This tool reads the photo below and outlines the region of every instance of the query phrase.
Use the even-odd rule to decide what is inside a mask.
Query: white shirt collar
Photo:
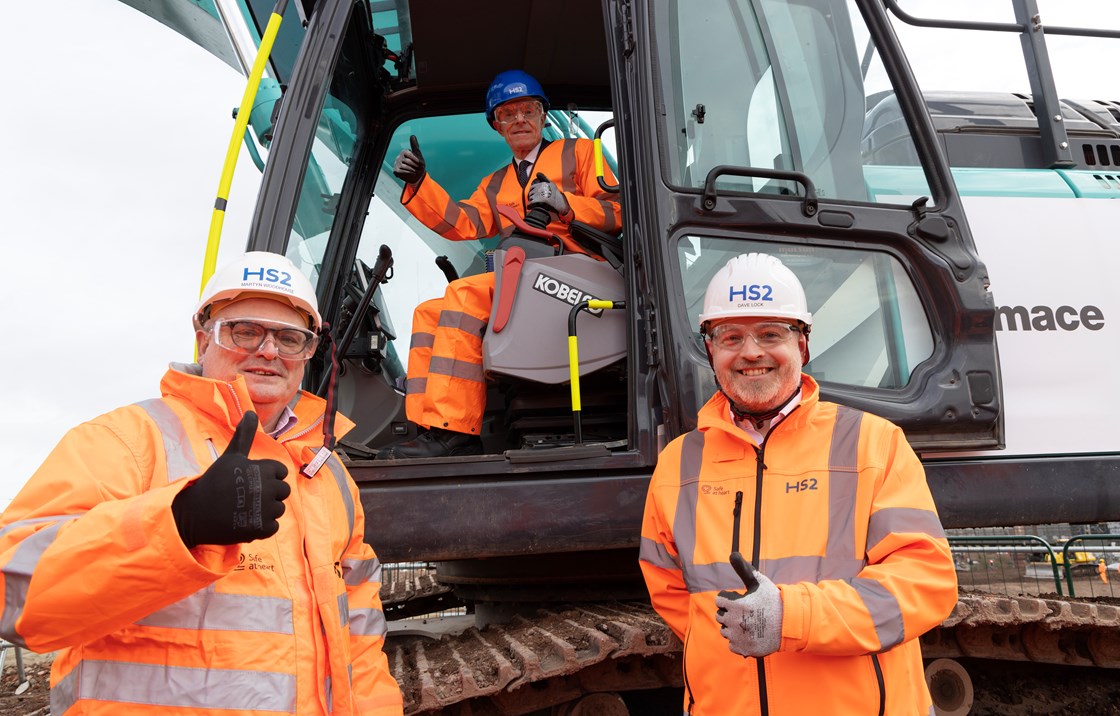
[[[531,165],[535,164],[543,144],[543,140],[522,160],[513,159],[515,166],[519,166],[521,161],[529,161]]]
[[[791,411],[800,403],[802,396],[802,391],[800,388],[797,393],[781,410],[778,415],[768,421],[764,422],[761,431],[755,429],[754,424],[749,420],[741,421],[737,420],[728,405],[728,414],[732,422],[749,435],[760,446],[768,433],[779,423],[786,418]]]
[[[284,432],[298,422],[298,418],[292,410],[290,406],[285,405],[277,421],[275,429],[268,433],[271,438],[278,438]]]

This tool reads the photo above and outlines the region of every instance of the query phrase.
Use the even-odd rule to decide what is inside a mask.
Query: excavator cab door
[[[630,222],[650,229],[629,237],[638,342],[632,347],[664,377],[658,398],[665,401],[663,434],[672,436],[694,427],[697,410],[716,390],[697,323],[706,286],[717,270],[738,253],[763,252],[778,256],[804,283],[814,320],[805,370],[819,381],[824,398],[882,415],[903,427],[916,450],[990,449],[1001,444],[1000,382],[987,271],[973,243],[951,175],[916,86],[879,3],[850,0],[739,0],[696,12],[688,0],[635,2],[630,24],[618,23],[614,30],[632,41],[631,51],[614,57],[625,69],[615,77],[623,111],[616,111],[621,145],[642,155],[629,161],[656,168],[645,176],[621,174],[622,205],[639,215]],[[899,134],[915,159],[907,165],[877,162],[864,144],[867,111],[888,93],[910,110]],[[863,50],[870,45],[880,49],[873,61]]]

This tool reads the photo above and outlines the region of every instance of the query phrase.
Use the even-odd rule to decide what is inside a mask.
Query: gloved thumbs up
[[[393,173],[408,184],[418,184],[426,174],[426,164],[420,150],[418,141],[415,135],[410,135],[410,150],[402,150],[397,156],[393,166]]]
[[[171,508],[180,535],[188,550],[200,544],[230,545],[268,538],[279,530],[278,520],[285,510],[283,502],[290,494],[291,488],[284,480],[287,474],[286,465],[274,460],[253,460],[248,457],[258,426],[258,416],[253,412],[247,412],[239,423],[227,449],[195,482],[181,491],[174,499]]]
[[[770,579],[758,571],[737,552],[732,552],[730,561],[734,569],[747,588],[747,592],[719,591],[715,603],[717,608],[716,621],[721,625],[720,634],[728,640],[730,651],[743,656],[762,657],[777,651],[780,647],[783,610],[780,592]]]

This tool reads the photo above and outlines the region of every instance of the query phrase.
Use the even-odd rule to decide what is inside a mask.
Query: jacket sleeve
[[[873,431],[861,452],[874,457],[860,463],[860,480],[874,480],[869,516],[866,522],[866,564],[855,578],[780,586],[784,607],[782,650],[845,655],[883,652],[917,637],[944,621],[957,602],[957,583],[951,552],[926,482],[923,468],[898,427],[885,422],[885,428]],[[878,419],[865,415],[865,421]]]
[[[214,582],[237,565],[238,547],[205,546],[189,552],[180,538],[169,505],[189,479],[166,485],[166,472],[160,475],[163,485],[150,490],[157,463],[150,427],[136,409],[125,408],[70,430],[39,467],[0,518],[0,569],[3,573],[3,611],[0,617],[0,637],[38,652],[82,644],[118,630]]]
[[[565,193],[576,219],[611,234],[617,234],[622,228],[619,194],[604,191],[599,185],[594,163],[594,143],[588,140],[578,140],[576,149],[577,163],[576,180],[578,184],[577,191]],[[604,163],[604,180],[611,185],[618,184],[609,166]]]
[[[387,623],[379,593],[382,581],[382,566],[374,551],[364,540],[364,516],[357,487],[347,473],[347,480],[351,490],[355,507],[355,523],[348,549],[342,560],[343,577],[346,585],[350,620],[351,658],[353,666],[352,676],[358,712],[366,716],[401,716],[403,711],[401,691],[390,670],[384,649],[387,630]]]
[[[671,517],[674,513],[677,490],[667,476],[676,477],[677,467],[669,465],[679,462],[679,442],[673,442],[662,452],[648,490],[641,531],[639,562],[654,608],[676,635],[683,641],[688,627],[689,613],[689,596],[680,565],[679,555],[674,541]]]
[[[449,195],[430,175],[426,175],[415,189],[406,184],[402,193],[401,201],[408,211],[422,223],[448,240],[458,241],[484,239],[498,234],[501,226],[487,199],[486,186],[494,178],[494,174],[486,176],[467,200],[454,201]]]

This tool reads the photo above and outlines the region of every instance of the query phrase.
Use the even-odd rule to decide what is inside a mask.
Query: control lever
[[[454,266],[446,255],[442,255],[435,258],[435,262],[437,266],[442,272],[449,283],[460,278],[459,274]]]
[[[528,205],[527,209],[527,213],[525,217],[525,223],[537,229],[544,230],[549,225],[551,218],[548,205],[540,202]],[[532,185],[549,181],[543,173],[538,172],[532,182]]]

